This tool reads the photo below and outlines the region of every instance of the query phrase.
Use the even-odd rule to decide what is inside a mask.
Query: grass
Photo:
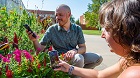
[[[101,35],[101,31],[97,30],[82,30],[84,34],[91,35]]]

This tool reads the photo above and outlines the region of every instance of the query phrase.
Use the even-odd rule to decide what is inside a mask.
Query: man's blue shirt
[[[63,28],[57,24],[55,24],[49,27],[46,31],[43,37],[40,42],[42,46],[43,45],[45,46],[50,43],[53,45],[54,49],[58,51],[59,53],[59,54],[63,52],[65,53],[70,50],[75,49],[78,44],[82,44],[86,42],[85,41],[81,27],[78,25],[71,23],[70,29],[67,31]]]

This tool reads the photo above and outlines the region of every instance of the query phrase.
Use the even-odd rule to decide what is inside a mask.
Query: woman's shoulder
[[[140,63],[139,65],[131,66],[126,69],[120,74],[119,78],[140,78],[140,73],[139,75],[140,69]]]

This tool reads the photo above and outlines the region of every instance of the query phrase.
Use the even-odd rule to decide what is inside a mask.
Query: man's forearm
[[[44,50],[45,47],[41,45],[38,41],[39,40],[35,40],[34,42],[33,40],[33,44],[36,51],[40,51]]]
[[[86,47],[82,46],[84,47],[77,48],[77,53],[82,54],[84,54],[86,51]]]

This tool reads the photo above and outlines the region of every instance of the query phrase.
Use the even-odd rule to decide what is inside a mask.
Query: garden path
[[[84,36],[86,41],[87,51],[90,52],[100,53],[98,54],[102,55],[103,59],[103,62],[98,66],[94,68],[99,70],[104,69],[114,64],[118,61],[120,57],[114,53],[110,52],[109,48],[105,40],[106,39],[101,38],[100,34],[99,36],[97,35],[85,35],[84,33]]]

